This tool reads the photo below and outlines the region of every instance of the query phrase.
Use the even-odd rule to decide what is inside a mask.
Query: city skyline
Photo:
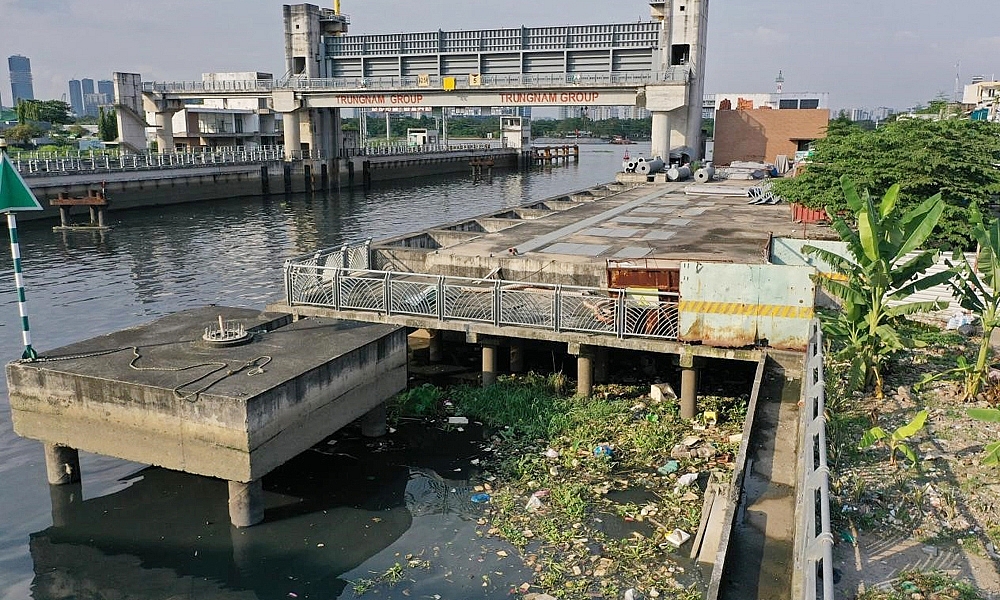
[[[831,92],[832,109],[887,105],[900,109],[927,102],[939,94],[953,96],[956,74],[964,84],[975,74],[992,78],[1000,51],[1000,37],[992,31],[988,14],[1000,15],[1000,8],[987,0],[955,0],[948,14],[975,14],[982,18],[943,20],[930,0],[883,0],[875,11],[869,2],[844,0],[833,7],[791,0],[754,1],[713,0],[710,9],[706,91],[773,92],[778,71],[783,71],[786,91]],[[43,4],[26,0],[0,0],[0,52],[32,56],[36,97],[60,99],[76,73],[96,73],[109,78],[112,71],[139,72],[147,80],[197,80],[202,72],[263,70],[279,76],[284,73],[281,3],[247,3],[234,0],[219,0],[211,5],[231,25],[239,25],[243,42],[233,43],[228,36],[218,36],[215,19],[178,20],[176,15],[206,10],[194,0],[165,0],[152,6],[121,6],[106,0],[52,0]],[[527,0],[512,0],[504,5],[470,4],[453,0],[427,0],[422,3],[392,3],[388,0],[343,0],[343,11],[351,17],[351,34],[601,23],[647,20],[650,12],[646,0],[612,3],[553,0],[542,7]],[[101,44],[78,45],[75,40],[92,35],[103,35],[112,28],[128,52],[108,52]],[[177,44],[177,24],[184,22],[184,36],[199,43]],[[43,29],[48,32],[42,45],[35,32]]]

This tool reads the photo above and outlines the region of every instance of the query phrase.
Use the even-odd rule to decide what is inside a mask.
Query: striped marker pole
[[[37,354],[31,344],[29,321],[28,317],[26,299],[17,232],[16,218],[13,212],[7,212],[7,218],[11,244],[11,251],[18,297],[18,304],[22,327],[22,335],[25,348],[21,359],[34,360],[38,358]]]

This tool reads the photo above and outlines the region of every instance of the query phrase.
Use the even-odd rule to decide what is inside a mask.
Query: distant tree
[[[40,120],[39,117],[38,104],[34,101],[21,99],[16,102],[15,109],[19,125],[26,125],[31,122]]]
[[[71,107],[68,103],[57,100],[45,100],[43,101],[38,101],[39,105],[38,112],[40,121],[61,125],[73,123],[73,119],[70,115],[71,111]]]
[[[29,123],[27,124],[20,124],[7,129],[3,133],[3,137],[10,143],[21,145],[26,145],[34,138],[42,134],[42,131],[35,125]]]
[[[30,121],[43,122],[55,124],[68,124],[74,122],[70,116],[71,106],[65,102],[56,100],[19,100],[15,108],[19,123],[23,125]]]
[[[803,174],[795,178],[775,181],[775,191],[787,200],[818,208],[825,206],[832,216],[848,208],[841,192],[840,177],[846,175],[856,182],[859,189],[869,189],[873,196],[884,195],[896,181],[900,186],[900,208],[904,210],[940,192],[945,204],[944,216],[928,243],[939,248],[974,248],[968,210],[975,205],[984,213],[989,212],[988,203],[1000,190],[1000,131],[1000,124],[956,119],[938,120],[904,119],[889,123],[873,131],[866,131],[855,125],[836,121],[831,121],[827,137],[816,141],[813,154]]]
[[[80,138],[88,134],[88,130],[80,125],[78,124],[71,124],[67,129],[67,133],[72,136],[76,138]]]
[[[116,140],[118,136],[118,128],[115,110],[113,108],[109,110],[105,111],[104,107],[100,107],[98,118],[98,135],[102,141],[109,142]]]

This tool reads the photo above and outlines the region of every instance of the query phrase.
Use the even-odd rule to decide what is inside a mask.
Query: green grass
[[[985,596],[980,593],[972,584],[939,572],[925,572],[908,571],[901,572],[889,590],[868,590],[859,595],[857,600],[909,600],[919,593],[923,598],[930,598],[962,600],[985,600]]]

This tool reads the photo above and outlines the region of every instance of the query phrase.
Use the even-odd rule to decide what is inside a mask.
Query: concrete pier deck
[[[743,264],[769,264],[769,241],[775,237],[800,237],[804,227],[792,221],[788,204],[750,205],[747,198],[712,195],[709,190],[716,184],[695,185],[689,182],[629,186],[620,184],[578,192],[374,243],[374,268],[471,277],[481,277],[496,268],[503,269],[503,279],[562,284],[607,285],[607,261],[639,261],[651,258],[677,267],[682,260]],[[807,232],[811,239],[839,239],[829,227],[812,225]]]
[[[345,425],[363,417],[363,432],[374,435],[384,433],[384,401],[406,386],[406,332],[398,326],[349,323],[326,318],[291,320],[290,315],[211,306],[173,314],[149,323],[46,352],[39,362],[14,362],[6,366],[14,432],[44,442],[50,484],[79,482],[78,449],[230,481],[230,513],[234,525],[249,526],[263,519],[259,478]],[[208,347],[201,334],[220,317],[258,332],[249,344],[224,348]]]

